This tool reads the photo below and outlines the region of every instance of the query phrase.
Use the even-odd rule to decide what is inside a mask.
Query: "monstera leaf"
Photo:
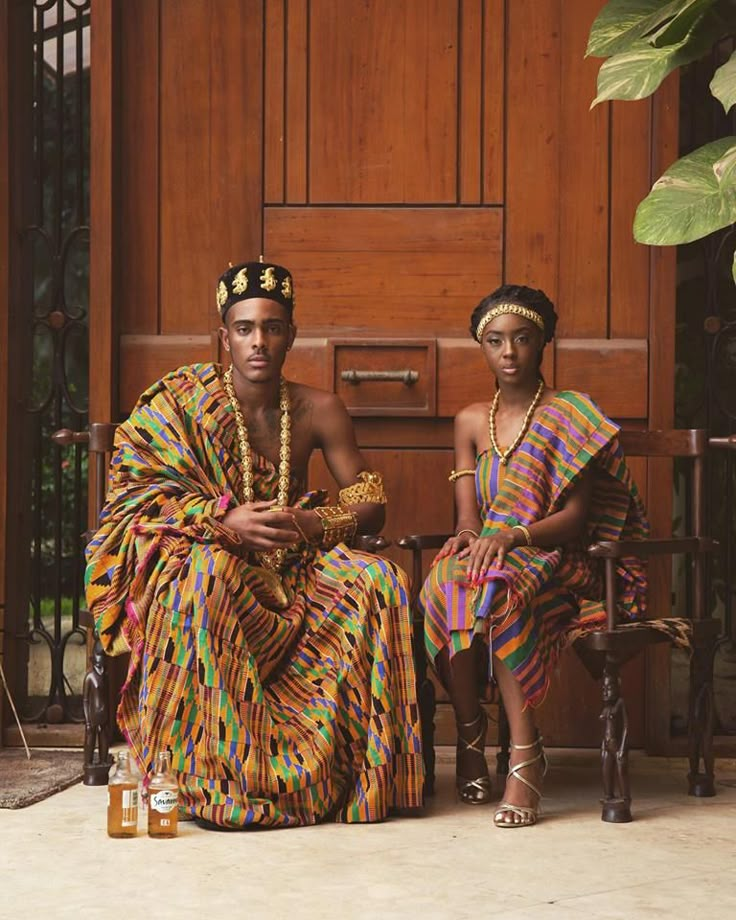
[[[654,185],[650,193],[638,206],[634,223],[634,236],[638,242],[653,245],[676,245],[694,241],[736,222],[736,182],[733,176],[732,148],[736,147],[736,137],[730,136],[708,144],[675,162]],[[714,168],[722,160],[720,181]]]
[[[594,21],[590,32],[586,56],[607,57],[631,50],[641,39],[657,45],[672,44],[683,40],[697,20],[707,8],[713,6],[714,0],[626,0],[609,0]]]
[[[736,52],[733,52],[731,56],[727,62],[717,69],[710,84],[710,88],[712,95],[720,101],[727,114],[736,101]]]

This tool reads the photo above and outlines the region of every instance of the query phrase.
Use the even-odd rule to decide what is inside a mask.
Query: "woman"
[[[617,429],[585,394],[547,387],[540,370],[544,345],[553,338],[557,318],[553,305],[542,291],[506,284],[485,298],[472,313],[470,328],[497,383],[494,399],[469,405],[455,419],[455,469],[448,478],[455,483],[457,527],[436,558],[419,598],[425,614],[427,648],[451,697],[458,728],[457,789],[465,804],[486,804],[493,794],[484,755],[486,716],[478,701],[478,685],[489,669],[501,692],[511,732],[510,768],[503,800],[495,812],[494,823],[503,828],[536,824],[546,761],[533,710],[544,699],[559,651],[581,630],[605,624],[601,576],[583,549],[592,539],[643,538],[647,527],[642,505],[616,440]],[[642,613],[646,583],[642,566],[629,558],[618,567],[618,586],[624,615],[632,619]]]

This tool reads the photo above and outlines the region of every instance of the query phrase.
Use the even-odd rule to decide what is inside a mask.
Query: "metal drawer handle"
[[[406,386],[416,383],[419,378],[419,372],[407,369],[391,371],[347,369],[341,372],[341,379],[346,382],[354,384],[358,384],[364,381],[398,381],[403,382]]]

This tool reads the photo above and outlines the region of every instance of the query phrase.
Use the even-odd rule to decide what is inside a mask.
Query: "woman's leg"
[[[510,768],[523,761],[532,759],[542,750],[541,745],[536,745],[538,734],[533,711],[530,707],[525,708],[525,699],[520,685],[510,670],[495,654],[493,660],[493,672],[501,694],[508,719],[512,746],[510,754]],[[503,801],[526,808],[536,809],[540,800],[536,793],[515,777],[508,776]],[[522,769],[522,775],[537,788],[541,789],[544,772],[544,760],[540,758],[534,763]],[[501,817],[496,819],[509,824],[521,824],[525,823],[519,815],[510,810],[501,812]],[[514,746],[531,746],[524,750],[517,750]]]
[[[485,644],[476,639],[470,649],[456,653],[451,659],[447,648],[443,649],[435,660],[441,680],[449,695],[455,713],[459,740],[456,758],[456,771],[461,798],[467,803],[482,804],[489,801],[491,792],[490,778],[483,750],[485,744],[486,724],[479,697],[479,676],[483,670],[480,656],[487,653]],[[474,785],[472,781],[478,781],[480,785]],[[468,787],[463,794],[462,786]]]

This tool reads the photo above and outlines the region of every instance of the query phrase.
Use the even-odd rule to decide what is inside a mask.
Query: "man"
[[[158,751],[169,749],[178,776],[183,810],[207,827],[307,825],[329,818],[346,821],[381,821],[391,810],[419,807],[423,779],[405,576],[388,561],[348,549],[352,536],[382,527],[385,501],[380,475],[367,469],[343,403],[332,394],[284,380],[280,372],[295,338],[293,281],[288,271],[278,265],[252,262],[227,269],[216,286],[221,342],[232,364],[226,370],[212,363],[180,368],[149,388],[117,433],[109,493],[100,528],[88,550],[87,596],[107,653],[131,652],[130,671],[117,716],[142,770],[149,774]],[[326,493],[304,493],[309,457],[319,448],[340,490],[338,504],[328,505]]]

